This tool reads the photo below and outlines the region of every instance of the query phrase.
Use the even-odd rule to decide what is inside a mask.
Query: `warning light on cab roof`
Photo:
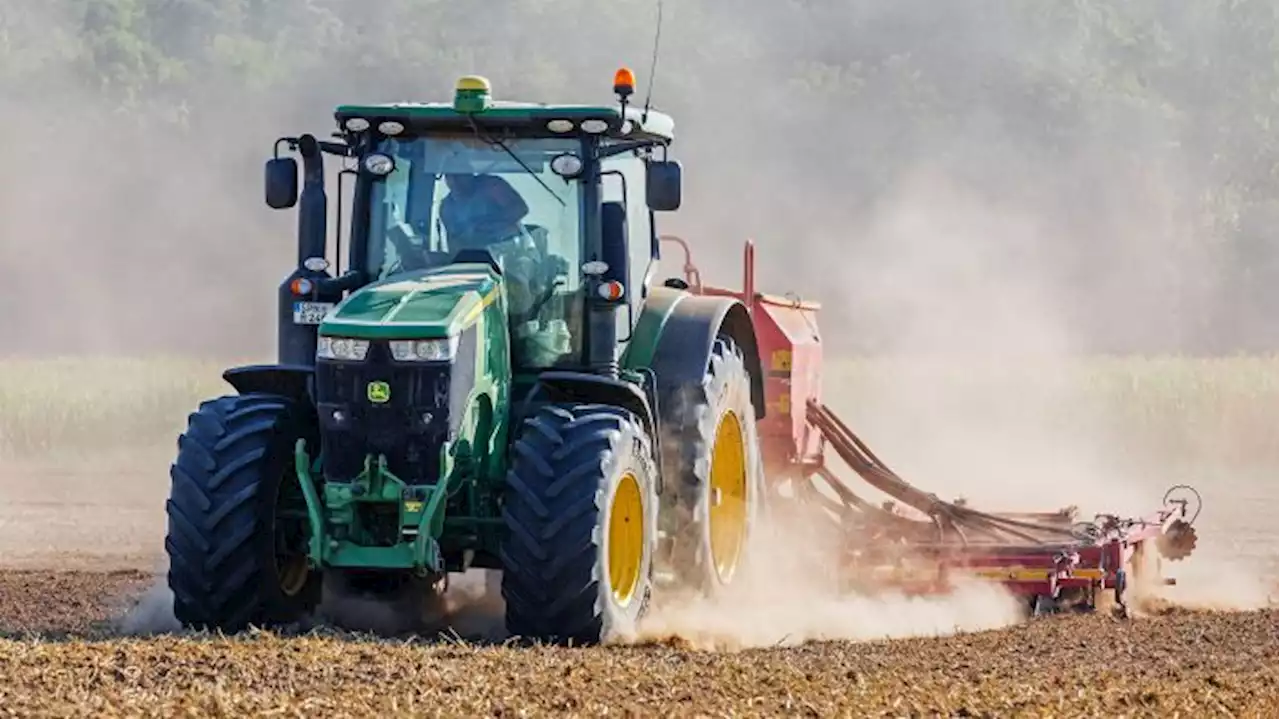
[[[634,92],[635,84],[635,77],[633,71],[626,67],[621,67],[616,71],[614,81],[614,93],[624,97],[630,96]]]

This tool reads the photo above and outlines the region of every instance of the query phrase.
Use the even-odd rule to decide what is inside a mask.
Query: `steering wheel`
[[[388,274],[400,271],[412,271],[427,268],[440,263],[447,258],[448,253],[431,251],[424,246],[413,242],[411,231],[408,225],[402,221],[398,221],[389,226],[386,236],[396,250],[397,260]]]
[[[523,313],[513,314],[513,320],[518,323],[525,323],[534,320],[541,312],[543,308],[554,296],[556,289],[564,285],[566,280],[559,278],[554,278],[548,283],[546,288],[532,304],[530,308]]]

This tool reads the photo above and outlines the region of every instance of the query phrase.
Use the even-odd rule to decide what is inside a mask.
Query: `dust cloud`
[[[475,569],[450,575],[448,586],[437,602],[429,602],[426,586],[415,586],[380,597],[354,591],[337,576],[325,577],[321,603],[312,614],[302,618],[295,626],[283,628],[285,632],[331,629],[385,636],[421,635],[426,636],[446,636],[474,642],[496,642],[507,638],[502,600],[497,580],[501,572]],[[162,570],[148,589],[121,612],[113,623],[115,632],[124,636],[145,636],[184,632],[174,613],[173,596]]]
[[[1217,563],[1205,555],[1188,560],[1187,566],[1175,572],[1179,584],[1172,587],[1162,587],[1147,593],[1147,600],[1162,600],[1166,603],[1191,609],[1218,611],[1245,611],[1279,606],[1275,579],[1268,582],[1252,567],[1236,561],[1234,557],[1217,557]]]
[[[1152,588],[1150,594],[1186,606],[1249,609],[1274,603],[1276,521],[1269,508],[1276,505],[1275,457],[1254,457],[1245,467],[1224,463],[1214,450],[1201,451],[1178,445],[1179,435],[1162,436],[1150,446],[1138,446],[1149,430],[1143,408],[1121,407],[1105,397],[1107,378],[1083,375],[1080,361],[1089,357],[1090,338],[1071,320],[1081,300],[1050,277],[1068,257],[1050,250],[1071,244],[1070,232],[1023,206],[959,185],[938,171],[922,170],[891,192],[859,226],[859,261],[876,268],[849,285],[861,312],[854,328],[877,337],[883,352],[860,360],[866,380],[852,382],[835,357],[828,367],[824,397],[896,472],[922,489],[990,511],[1050,511],[1074,506],[1081,521],[1103,512],[1138,518],[1159,511],[1167,487],[1187,480],[1197,487],[1206,506],[1199,519],[1200,543],[1190,559],[1165,563],[1160,571],[1178,580],[1178,586]],[[887,499],[854,478],[855,486],[872,499]],[[848,330],[849,325],[834,327],[823,318],[827,336]]]
[[[748,562],[727,589],[701,596],[675,595],[658,599],[648,617],[642,621],[635,636],[624,638],[628,642],[667,641],[673,639],[700,649],[727,651],[835,640],[873,640],[923,636],[936,636],[1009,627],[1025,618],[1027,605],[995,584],[960,580],[948,594],[911,596],[888,590],[858,592],[840,585],[841,572],[837,565],[842,555],[837,533],[818,532],[775,514],[760,524],[751,542]]]
[[[884,352],[928,346],[885,334],[925,313],[947,313],[957,299],[972,310],[935,345],[967,328],[1000,353],[1024,343],[1004,315],[1030,291],[1078,341],[1070,350],[1115,351],[1270,349],[1276,346],[1275,253],[1274,131],[1228,145],[1277,112],[1254,104],[1273,70],[1274,38],[1248,30],[1275,24],[1275,8],[1259,0],[1226,10],[1214,4],[1131,9],[1097,30],[1061,5],[797,2],[666,2],[656,74],[650,78],[656,1],[587,8],[576,2],[507,3],[483,19],[433,3],[399,0],[370,7],[336,1],[139,3],[136,13],[79,3],[6,0],[0,6],[0,104],[8,121],[0,147],[17,170],[0,184],[0,293],[7,306],[40,307],[6,316],[8,352],[126,353],[176,351],[218,356],[271,355],[274,288],[293,260],[293,212],[271,212],[261,203],[261,164],[278,135],[330,131],[332,107],[342,102],[447,99],[457,75],[488,74],[499,97],[610,103],[609,82],[618,64],[635,68],[643,92],[676,117],[677,155],[687,164],[688,192],[682,211],[660,218],[661,229],[691,236],[708,279],[736,282],[739,242],[748,235],[760,240],[762,287],[822,299],[833,352]],[[988,237],[935,231],[957,187],[988,212]],[[887,215],[933,217],[929,232],[897,247],[876,240]],[[941,291],[961,281],[989,283],[971,298]],[[44,291],[50,272],[73,272],[77,281]],[[548,50],[546,38],[573,37],[571,54]],[[1208,210],[1226,225],[1205,225]],[[1187,58],[1222,58],[1210,66]]]
[[[117,632],[125,636],[146,636],[179,632],[183,629],[174,614],[172,593],[162,575],[115,623]]]
[[[472,569],[465,572],[449,575],[447,587],[437,600],[432,601],[426,587],[413,587],[389,600],[352,591],[327,577],[324,597],[313,618],[319,624],[351,631],[370,632],[379,635],[425,634],[460,638],[468,641],[493,642],[507,638],[499,580],[501,573],[492,570]]]

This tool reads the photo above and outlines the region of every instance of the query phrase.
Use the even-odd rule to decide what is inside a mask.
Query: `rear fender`
[[[670,309],[661,328],[650,365],[656,374],[661,407],[673,406],[665,400],[684,387],[701,383],[707,370],[716,339],[721,336],[731,338],[742,351],[747,368],[751,375],[751,393],[757,420],[765,416],[764,384],[754,326],[745,306],[735,298],[723,296],[704,296],[685,294]]]
[[[303,365],[250,365],[228,369],[223,374],[223,379],[227,382],[240,394],[263,393],[287,397],[304,406],[310,406],[314,404],[311,393],[314,376],[314,367]]]

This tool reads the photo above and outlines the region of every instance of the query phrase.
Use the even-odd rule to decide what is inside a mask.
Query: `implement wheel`
[[[674,545],[671,557],[678,581],[702,592],[713,593],[732,584],[747,564],[763,496],[763,466],[760,458],[750,376],[741,351],[730,338],[717,339],[702,384],[687,394],[679,413],[675,473],[666,486],[665,502],[672,507]]]
[[[650,440],[637,418],[617,407],[588,404],[547,405],[525,422],[516,444],[504,494],[503,517],[509,533],[502,547],[502,592],[506,605],[507,631],[526,639],[557,643],[594,644],[633,632],[650,600],[658,500],[655,489],[658,474]]]
[[[302,437],[314,442],[312,425],[300,407],[285,397],[261,394],[225,397],[205,402],[190,416],[187,430],[180,438],[177,458],[171,469],[171,492],[167,503],[168,527],[165,545],[169,560],[168,583],[173,593],[175,617],[186,627],[235,633],[252,625],[267,626],[291,623],[310,613],[320,601],[320,576],[309,568],[306,553],[308,534],[305,504],[292,469],[295,441]]]

